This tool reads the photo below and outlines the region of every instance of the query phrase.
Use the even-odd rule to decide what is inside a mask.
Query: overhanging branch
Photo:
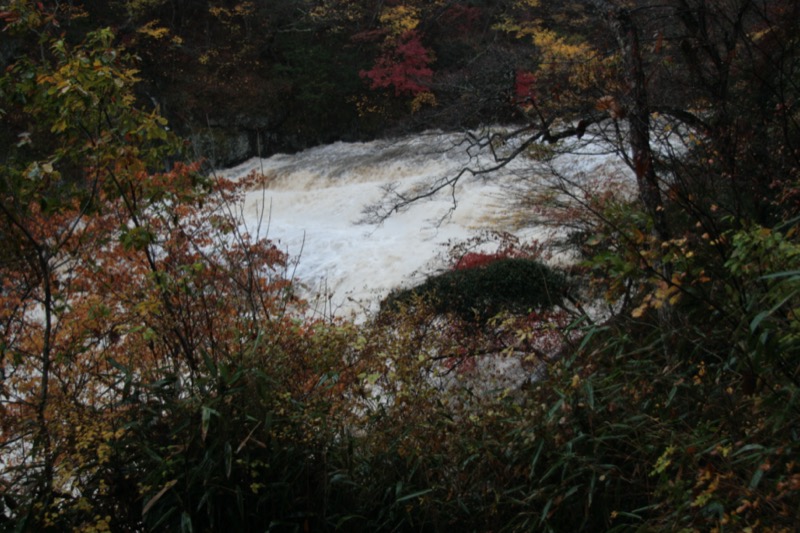
[[[416,203],[436,196],[447,190],[452,198],[451,206],[440,219],[440,223],[449,217],[457,206],[457,198],[455,190],[459,182],[466,177],[488,176],[502,169],[514,161],[537,142],[546,142],[551,144],[572,137],[581,138],[588,126],[601,122],[605,118],[600,114],[585,117],[574,126],[569,126],[554,132],[550,131],[549,124],[539,127],[529,125],[504,134],[494,132],[479,136],[468,134],[463,142],[467,144],[465,150],[473,159],[478,156],[471,151],[476,147],[479,151],[488,149],[494,163],[485,167],[465,166],[453,175],[445,175],[421,186],[404,190],[395,182],[384,187],[383,197],[377,203],[367,206],[362,212],[361,223],[380,224],[395,214],[403,212]],[[497,146],[506,145],[514,139],[524,135],[528,135],[517,147],[505,154],[498,153]]]

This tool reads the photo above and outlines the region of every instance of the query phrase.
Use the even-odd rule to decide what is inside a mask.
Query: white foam
[[[269,238],[298,261],[296,275],[308,288],[310,300],[319,296],[341,311],[374,307],[375,301],[396,286],[409,282],[413,274],[444,253],[447,243],[466,239],[484,229],[511,230],[496,226],[508,203],[503,194],[504,186],[522,176],[528,177],[537,170],[531,161],[522,157],[487,178],[464,175],[455,190],[457,208],[451,213],[454,198],[449,189],[393,215],[379,225],[358,224],[365,207],[380,200],[384,186],[393,184],[403,191],[437,179],[452,176],[464,167],[483,168],[495,164],[488,149],[467,151],[463,134],[428,133],[399,139],[359,143],[337,143],[310,149],[293,155],[280,154],[266,159],[254,158],[224,173],[234,178],[256,172],[268,177],[264,190],[254,190],[246,196],[244,208],[245,224],[252,233],[266,204],[269,221]],[[613,159],[596,145],[583,156],[569,155],[561,164],[592,173]],[[535,229],[530,229],[527,236],[535,235]]]

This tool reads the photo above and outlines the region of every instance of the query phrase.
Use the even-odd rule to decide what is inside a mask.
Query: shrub
[[[402,304],[409,304],[418,298],[431,305],[436,312],[442,314],[453,313],[466,320],[483,322],[502,311],[522,313],[549,308],[560,303],[567,287],[566,279],[562,273],[534,260],[519,258],[502,258],[474,268],[460,268],[429,277],[425,282],[413,288],[395,291],[384,302],[382,308],[393,309]]]

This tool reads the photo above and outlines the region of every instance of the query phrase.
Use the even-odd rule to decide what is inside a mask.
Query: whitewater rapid
[[[489,176],[464,176],[455,190],[456,208],[450,189],[418,203],[378,224],[362,224],[365,208],[381,199],[384,188],[391,185],[407,190],[431,180],[453,175],[466,166],[477,169],[491,166],[495,162],[487,148],[467,147],[464,134],[431,132],[402,138],[360,143],[338,143],[314,148],[295,154],[280,154],[267,158],[255,158],[223,172],[234,179],[255,172],[266,177],[265,186],[247,193],[242,210],[244,224],[249,232],[272,240],[294,260],[290,273],[305,289],[307,298],[318,312],[330,316],[369,312],[393,288],[418,282],[427,274],[443,266],[447,247],[487,230],[516,232],[524,239],[541,239],[546,236],[542,228],[516,228],[504,223],[509,207],[508,186],[516,180],[529,179],[536,166],[524,156]],[[569,156],[568,165],[592,172],[609,164],[611,156],[602,149]]]

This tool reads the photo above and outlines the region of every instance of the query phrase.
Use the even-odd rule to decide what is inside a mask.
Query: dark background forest
[[[428,128],[451,128],[506,121],[515,116],[511,98],[516,70],[531,64],[531,46],[494,27],[510,7],[497,3],[423,3],[405,9],[401,3],[365,2],[164,2],[85,2],[75,6],[63,6],[61,11],[72,11],[62,28],[67,38],[79,39],[88,29],[109,26],[126,49],[138,56],[142,80],[136,91],[147,104],[156,106],[182,134],[202,139],[198,155],[219,157],[224,164],[256,153],[259,138],[263,153],[291,151],[334,140],[362,140],[382,134],[407,132]],[[26,43],[6,39],[2,58],[6,65]],[[377,82],[366,74],[379,66],[383,60],[391,67]],[[417,98],[421,92],[436,96],[434,100]],[[385,17],[386,9],[397,9],[393,19]],[[397,51],[409,42],[413,49]],[[415,66],[418,57],[427,58]]]

